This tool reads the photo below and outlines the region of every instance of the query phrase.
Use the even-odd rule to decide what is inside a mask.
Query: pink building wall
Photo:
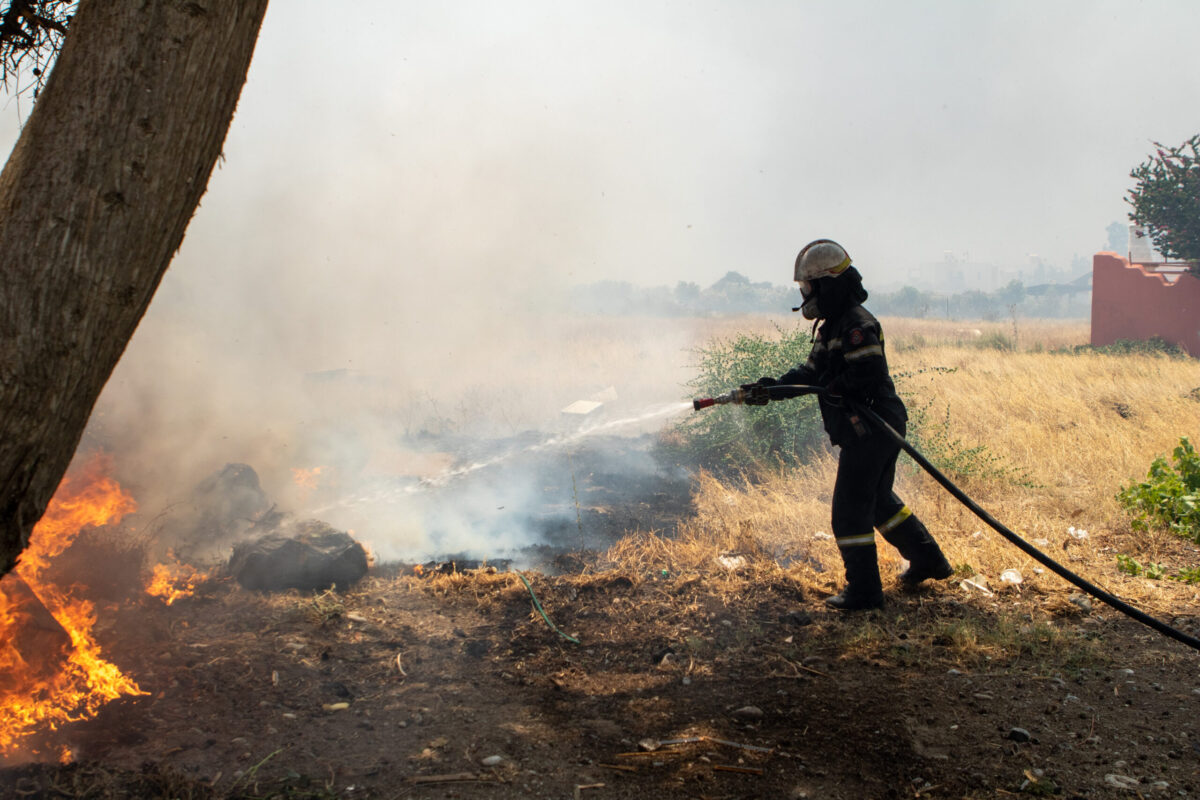
[[[1131,264],[1125,259],[1110,251],[1094,254],[1091,323],[1091,344],[1095,346],[1111,344],[1120,339],[1148,339],[1155,336],[1176,344],[1192,356],[1200,358],[1200,278],[1186,273],[1179,275],[1172,283],[1165,275],[1154,272],[1154,265]]]

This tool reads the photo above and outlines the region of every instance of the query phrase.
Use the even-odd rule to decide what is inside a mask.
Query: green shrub
[[[677,456],[710,468],[745,468],[779,463],[793,465],[801,463],[809,450],[820,442],[824,434],[816,397],[803,397],[761,406],[726,405],[713,407],[686,417],[674,429],[664,445]],[[799,326],[790,331],[778,327],[779,340],[770,340],[760,335],[739,335],[696,350],[699,359],[697,376],[688,383],[695,396],[706,397],[724,393],[764,376],[778,377],[806,360],[812,344],[808,328]]]
[[[1160,526],[1180,536],[1200,543],[1200,457],[1186,436],[1174,450],[1174,466],[1163,457],[1156,458],[1150,467],[1147,480],[1124,487],[1117,495],[1117,500],[1133,517],[1133,528],[1143,530],[1151,526]]]
[[[1175,574],[1168,577],[1172,580],[1176,580],[1190,584],[1196,584],[1200,583],[1200,567],[1193,567],[1189,568],[1182,568]]]
[[[1143,565],[1133,558],[1124,554],[1117,554],[1116,558],[1118,565],[1118,570],[1135,577],[1145,577],[1152,580],[1160,580],[1166,577],[1166,570],[1163,565],[1153,562]]]

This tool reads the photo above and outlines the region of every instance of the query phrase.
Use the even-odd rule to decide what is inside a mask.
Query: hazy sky
[[[1152,139],[1176,144],[1200,130],[1200,73],[1192,56],[1200,8],[1196,2],[967,2],[702,2],[408,2],[364,0],[342,14],[315,0],[272,2],[221,166],[173,272],[196,269],[274,275],[277,269],[324,289],[398,288],[395,277],[375,278],[386,270],[488,284],[613,279],[653,285],[691,279],[706,286],[732,268],[755,279],[786,283],[793,254],[809,239],[827,235],[842,240],[865,270],[891,274],[942,258],[945,251],[1016,270],[1034,253],[1062,267],[1104,245],[1106,225],[1125,218],[1129,170],[1150,152]]]
[[[329,15],[329,3],[290,0],[272,3],[221,168],[181,261],[237,260],[241,271],[288,263],[304,276],[340,284],[346,275],[374,269],[448,273],[483,285],[548,277],[570,281],[613,279],[652,284],[691,280],[706,285],[733,268],[755,279],[786,283],[795,251],[812,237],[831,236],[843,241],[867,274],[941,260],[945,251],[1017,269],[1034,253],[1061,266],[1104,245],[1106,225],[1125,218],[1129,171],[1151,151],[1150,139],[1177,144],[1200,130],[1200,73],[1192,56],[1200,12],[1196,2],[647,2],[358,2],[352,14]]]

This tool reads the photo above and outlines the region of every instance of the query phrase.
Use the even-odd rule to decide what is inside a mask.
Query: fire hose
[[[1181,631],[1145,613],[1073,572],[1049,557],[990,515],[944,475],[899,433],[868,406],[850,401],[849,406],[853,411],[874,423],[891,438],[920,466],[956,499],[1011,543],[1045,567],[1088,594],[1133,619],[1196,650],[1200,650],[1200,640]],[[696,411],[716,405],[729,404],[745,404],[760,405],[770,401],[782,400],[822,392],[821,386],[777,384],[772,386],[748,385],[716,397],[693,400],[693,406]]]

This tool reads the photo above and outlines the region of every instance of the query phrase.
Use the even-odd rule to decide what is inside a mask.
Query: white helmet
[[[796,257],[794,279],[798,282],[816,280],[820,278],[840,275],[852,264],[851,258],[842,246],[830,239],[819,239],[807,244]]]

